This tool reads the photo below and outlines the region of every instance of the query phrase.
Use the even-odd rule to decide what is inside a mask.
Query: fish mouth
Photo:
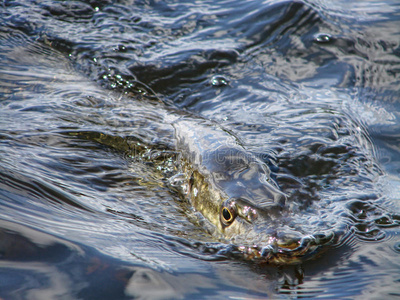
[[[269,244],[261,246],[256,245],[250,246],[241,246],[237,247],[244,257],[245,260],[253,260],[261,263],[282,264],[297,264],[314,257],[321,252],[320,250],[326,246],[330,245],[334,240],[335,235],[332,231],[328,233],[321,233],[305,236],[297,240],[284,241],[276,239],[275,241]]]

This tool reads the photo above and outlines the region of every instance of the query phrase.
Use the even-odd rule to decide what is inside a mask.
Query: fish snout
[[[302,238],[291,237],[283,239],[271,237],[270,242],[262,246],[256,245],[248,247],[244,246],[238,248],[242,252],[246,259],[258,260],[262,263],[287,264],[294,264],[299,263],[314,256],[320,248],[329,244],[334,240],[334,232],[328,232],[326,233],[318,233],[301,237]]]

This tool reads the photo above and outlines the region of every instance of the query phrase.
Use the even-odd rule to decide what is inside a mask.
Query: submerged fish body
[[[190,202],[197,211],[201,212],[236,249],[247,259],[255,259],[263,262],[283,264],[297,263],[314,255],[318,249],[332,241],[334,235],[330,233],[326,234],[302,235],[301,233],[285,229],[282,223],[286,216],[286,196],[271,178],[270,170],[266,163],[245,149],[233,134],[225,130],[217,124],[204,120],[195,122],[183,118],[174,122],[177,148],[181,154],[181,162],[182,170],[186,177],[188,184],[187,194]]]

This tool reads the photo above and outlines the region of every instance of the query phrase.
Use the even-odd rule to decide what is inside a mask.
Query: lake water
[[[400,296],[400,7],[398,1],[262,1],[258,0],[190,1],[107,1],[60,1],[4,0],[0,5],[0,299],[230,299],[297,298],[388,299]],[[334,231],[337,240],[314,258],[295,264],[281,265],[244,260],[230,252],[229,242],[217,238],[206,221],[170,181],[180,173],[179,154],[171,120],[183,116],[201,130],[199,119],[208,119],[236,137],[247,151],[263,159],[280,189],[287,195],[286,217],[278,223],[304,235],[326,230]]]

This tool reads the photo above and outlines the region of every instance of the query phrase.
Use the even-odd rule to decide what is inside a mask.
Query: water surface
[[[235,1],[29,1],[19,0],[0,3],[0,264],[0,296],[5,299],[178,298],[390,298],[400,295],[399,182],[399,116],[400,8],[396,1]],[[239,139],[246,150],[265,160],[281,190],[288,195],[289,216],[281,224],[304,234],[321,230],[333,230],[339,239],[316,259],[292,266],[277,266],[244,261],[230,254],[228,245],[213,235],[205,219],[194,210],[179,190],[170,185],[169,179],[180,172],[174,129],[169,121],[181,116],[190,119],[194,125],[202,118],[211,120]]]

